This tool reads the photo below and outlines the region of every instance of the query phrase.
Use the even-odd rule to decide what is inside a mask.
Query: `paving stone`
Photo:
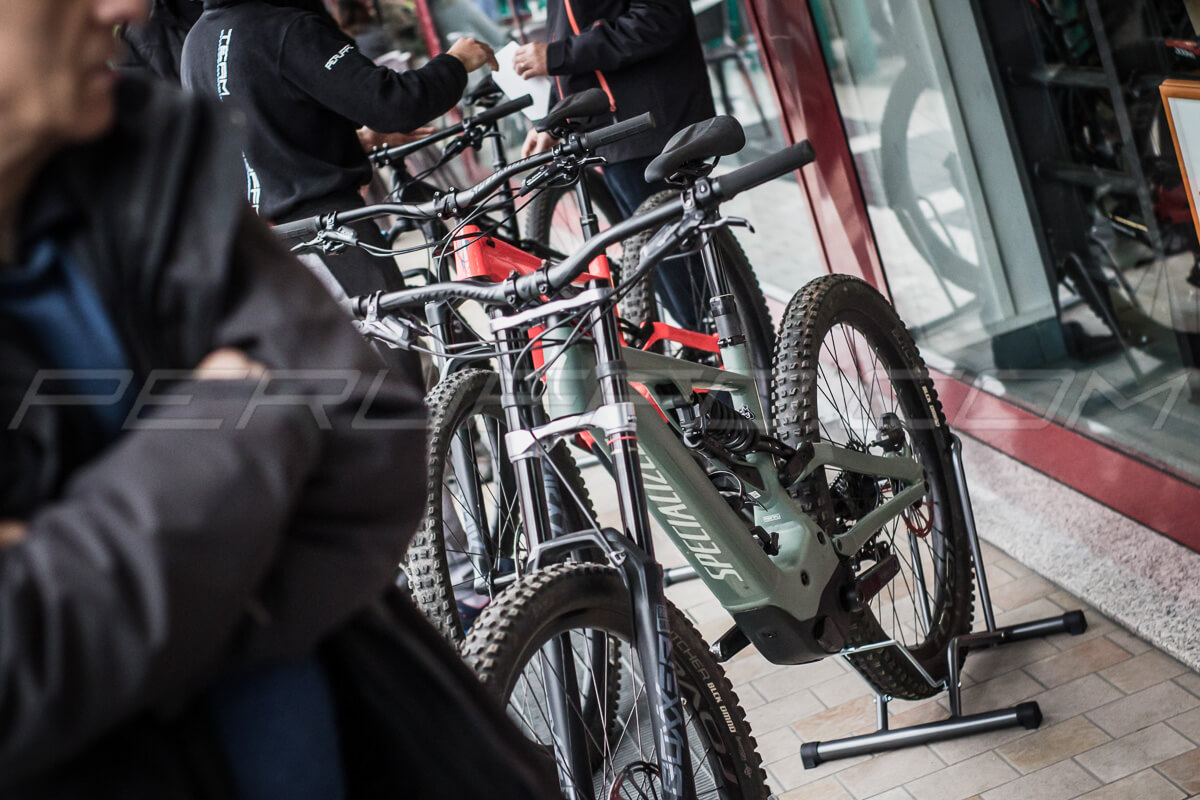
[[[771,787],[778,792],[787,792],[802,786],[807,786],[871,758],[869,755],[827,762],[813,769],[804,769],[799,752],[797,754],[774,763],[767,769],[771,779]]]
[[[1073,761],[1064,761],[1045,768],[982,794],[983,800],[1012,800],[1016,798],[1023,800],[1057,800],[1074,797],[1081,793],[1099,787],[1098,781]]]
[[[1023,738],[997,748],[997,753],[1022,773],[1027,774],[1067,759],[1110,741],[1111,737],[1084,717],[1077,717],[1055,725],[1040,729]]]
[[[755,734],[758,747],[758,752],[764,764],[767,765],[800,752],[801,739],[788,727],[783,727],[761,735]]]
[[[749,685],[744,683],[742,684],[735,684],[735,691],[744,710],[748,711],[753,708],[757,708],[768,702]]]
[[[825,709],[809,691],[804,690],[772,702],[766,702],[762,705],[746,712],[752,728],[756,734],[769,732],[793,724]]]
[[[1023,670],[1047,688],[1057,686],[1084,675],[1096,672],[1129,658],[1128,653],[1106,638],[1101,637],[1083,643],[1047,659],[1029,665]]]
[[[1139,655],[1152,649],[1153,646],[1132,633],[1123,629],[1118,629],[1107,634],[1107,638],[1114,642],[1132,655]]]
[[[752,681],[783,670],[791,668],[773,664],[749,648],[744,655],[740,655],[722,665],[727,675],[735,684]]]
[[[828,658],[815,663],[792,666],[753,681],[754,687],[769,701],[789,695],[799,690],[807,689],[832,678],[839,677],[845,674],[845,669],[837,659]]]
[[[971,653],[967,659],[964,668],[964,673],[979,681],[983,681],[1038,661],[1055,656],[1059,651],[1042,638],[1029,641],[1016,643],[996,649]]]
[[[1086,716],[1111,736],[1117,738],[1177,715],[1182,712],[1200,705],[1200,700],[1172,682],[1166,681],[1089,712]]]
[[[1187,796],[1184,792],[1153,770],[1145,770],[1117,781],[1080,797],[1076,800],[1178,800]]]
[[[1194,744],[1162,722],[1149,728],[1143,729],[1077,756],[1075,760],[1091,772],[1104,783],[1109,783],[1194,749]]]
[[[1195,709],[1188,712],[1171,718],[1167,720],[1168,725],[1181,733],[1194,743],[1200,744],[1200,709]]]
[[[1160,764],[1156,768],[1158,772],[1170,779],[1190,795],[1200,794],[1200,749],[1195,749]]]
[[[1029,735],[1031,731],[1018,726],[936,743],[930,746],[939,757],[948,764],[956,764]]]
[[[849,700],[864,696],[874,697],[874,693],[869,686],[857,673],[849,672],[842,675],[815,685],[811,689],[815,696],[824,704],[831,707]]]
[[[1176,683],[1186,689],[1193,694],[1200,696],[1200,674],[1190,671],[1177,676],[1173,679]]]
[[[1061,685],[1035,696],[1031,699],[1038,702],[1045,720],[1043,724],[1061,721],[1071,718],[1113,701],[1122,697],[1122,693],[1098,675],[1092,674]]]
[[[838,779],[855,798],[868,798],[905,784],[911,781],[944,768],[945,764],[927,747],[915,747],[882,754],[864,763],[849,768],[838,773]]]
[[[912,795],[902,787],[898,787],[868,799],[870,800],[912,800]]]
[[[985,753],[912,782],[905,787],[916,800],[962,800],[1009,782],[1020,775],[993,753]]]
[[[805,741],[824,741],[873,732],[876,726],[875,706],[871,698],[862,697],[838,705],[794,722],[791,728]]]
[[[1043,687],[1023,671],[1016,670],[962,690],[962,702],[964,713],[970,714],[1014,705],[1041,692]]]
[[[853,798],[835,778],[829,777],[789,792],[781,796],[781,800],[853,800]]]
[[[1117,665],[1100,670],[1101,676],[1123,691],[1130,694],[1172,678],[1186,671],[1185,666],[1160,651],[1151,651],[1135,657]]]
[[[1040,576],[1029,574],[999,586],[993,587],[990,593],[994,604],[997,608],[1007,610],[1022,607],[1051,593],[1054,589],[1053,585]]]

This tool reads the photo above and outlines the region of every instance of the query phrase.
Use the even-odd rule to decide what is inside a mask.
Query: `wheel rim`
[[[619,647],[622,687],[615,723],[601,738],[588,733],[588,746],[600,756],[593,761],[592,783],[596,798],[631,800],[660,797],[653,732],[641,668],[623,626],[595,619],[606,615],[602,612],[588,614],[593,620],[560,619],[541,636],[524,659],[505,697],[508,714],[526,735],[543,747],[548,757],[553,749],[544,676],[548,669],[547,649],[557,636],[569,636],[578,685],[589,689],[588,696],[606,696],[606,685],[588,665],[602,662],[591,648],[601,640],[608,647]],[[704,719],[700,701],[702,689],[677,666],[697,799],[735,797],[734,791],[726,777],[728,768],[719,740],[708,733],[720,721]]]
[[[914,652],[933,645],[951,595],[951,573],[946,532],[950,523],[941,481],[930,478],[929,465],[936,457],[929,419],[920,412],[928,409],[911,380],[906,380],[896,365],[904,361],[874,343],[861,327],[842,320],[833,324],[822,339],[816,379],[819,439],[877,455],[893,447],[925,466],[927,491],[919,506],[910,507],[903,516],[887,523],[851,560],[852,570],[858,575],[892,554],[898,562],[899,571],[868,604],[885,637],[898,641]],[[893,495],[897,487],[891,482],[824,467],[824,486],[818,486],[830,526],[835,534],[848,529],[858,519]],[[886,436],[889,414],[899,423],[899,435]]]

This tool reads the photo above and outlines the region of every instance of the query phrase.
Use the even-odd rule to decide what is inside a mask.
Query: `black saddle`
[[[644,174],[646,182],[651,183],[681,175],[703,176],[712,168],[707,160],[739,152],[744,147],[746,140],[743,128],[735,118],[722,115],[690,125],[677,133],[669,140],[662,152],[647,167]]]
[[[485,108],[490,108],[496,105],[503,96],[503,91],[495,82],[492,77],[488,76],[466,95],[466,99],[469,104]]]
[[[604,91],[598,88],[593,88],[566,97],[561,100],[550,110],[549,114],[537,123],[536,130],[540,132],[549,132],[564,125],[568,119],[585,118],[610,112],[610,102]]]

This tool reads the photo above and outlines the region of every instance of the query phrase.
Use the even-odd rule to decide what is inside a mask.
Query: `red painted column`
[[[762,50],[764,61],[780,110],[785,133],[791,143],[808,137],[817,153],[817,163],[801,172],[801,181],[827,268],[833,272],[859,275],[886,295],[888,291],[857,174],[811,12],[806,2],[781,2],[777,0],[746,0],[748,15]]]

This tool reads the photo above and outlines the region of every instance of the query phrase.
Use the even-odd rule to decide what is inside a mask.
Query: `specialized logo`
[[[325,63],[325,69],[330,71],[348,54],[355,49],[355,45],[347,44],[336,54]]]
[[[228,62],[232,33],[232,29],[226,29],[221,32],[218,42],[217,57],[217,91],[220,98],[230,96],[228,84],[229,79]]]
[[[744,582],[743,578],[731,564],[721,559],[723,555],[719,546],[715,544],[696,519],[686,511],[685,505],[645,454],[640,454],[646,496],[656,507],[666,526],[670,527],[683,546],[692,553],[711,578],[718,580],[727,580],[731,578]]]
[[[250,165],[245,155],[243,153],[243,160],[246,172],[247,186],[247,198],[256,213],[260,212],[261,194],[261,187],[259,178],[256,172]]]

